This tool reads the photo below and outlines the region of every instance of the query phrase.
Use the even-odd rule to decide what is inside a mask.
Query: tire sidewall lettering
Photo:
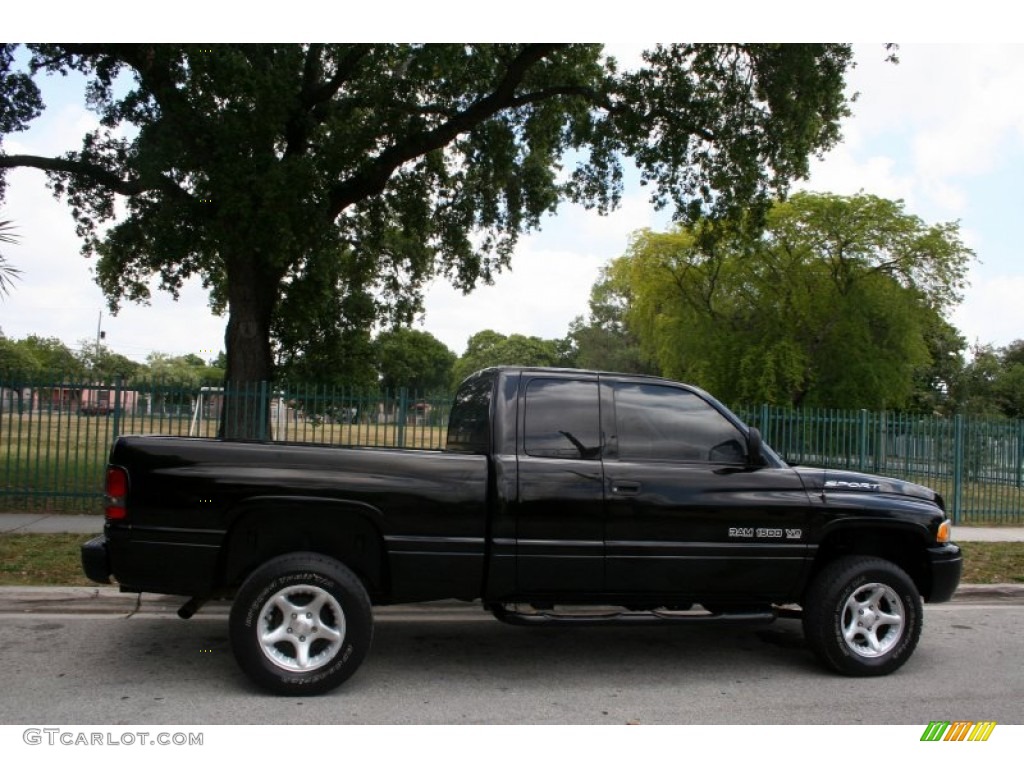
[[[353,652],[354,648],[353,644],[347,644],[343,653],[339,655],[338,659],[326,668],[302,675],[293,674],[281,674],[279,670],[271,667],[270,670],[278,674],[282,683],[294,686],[305,686],[315,684],[335,673],[345,666]]]

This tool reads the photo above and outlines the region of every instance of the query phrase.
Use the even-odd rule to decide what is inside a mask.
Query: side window
[[[579,459],[599,459],[601,455],[600,423],[598,386],[596,382],[555,379],[533,379],[527,386],[525,402],[525,453],[531,456],[546,458]]]
[[[467,380],[457,394],[449,421],[449,429],[447,439],[447,450],[453,452],[476,453],[487,453],[490,449],[490,409],[494,377],[489,375]]]
[[[697,395],[687,390],[652,384],[619,383],[615,385],[615,405],[619,455],[621,460],[647,460],[686,461],[741,464],[746,462],[746,440],[742,433],[718,411]]]

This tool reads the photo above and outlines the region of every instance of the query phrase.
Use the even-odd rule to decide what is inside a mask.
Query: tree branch
[[[383,190],[394,171],[406,162],[447,145],[461,133],[467,132],[515,101],[515,91],[531,67],[561,46],[555,44],[526,45],[509,65],[502,79],[491,93],[478,100],[443,124],[431,130],[410,136],[385,150],[360,171],[332,188],[327,209],[329,218],[333,220],[348,207]]]
[[[345,83],[352,77],[359,63],[371,51],[371,45],[367,44],[353,45],[347,50],[339,63],[334,75],[326,82],[314,87],[311,83],[303,89],[302,99],[305,108],[309,109],[334,97]],[[319,50],[314,51],[314,45],[307,54],[307,75],[310,71],[310,56],[319,56]]]
[[[285,127],[285,157],[293,157],[303,155],[308,148],[310,129],[310,114],[316,123],[322,123],[329,112],[320,108],[334,97],[345,83],[353,76],[360,61],[369,53],[371,46],[365,44],[353,46],[347,50],[341,60],[333,77],[325,83],[320,82],[323,71],[320,59],[324,46],[320,44],[312,44],[307,52],[303,70],[303,82],[297,107],[291,114]]]
[[[49,172],[70,174],[87,177],[118,194],[130,196],[149,191],[161,191],[178,199],[192,201],[191,196],[172,181],[161,175],[157,177],[157,183],[145,183],[138,179],[125,179],[106,169],[87,162],[65,158],[57,158],[28,155],[0,155],[0,169],[24,167],[36,168]]]

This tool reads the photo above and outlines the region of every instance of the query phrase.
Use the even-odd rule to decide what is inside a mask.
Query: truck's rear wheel
[[[804,604],[803,621],[805,637],[810,648],[826,665],[843,674],[854,676],[875,676],[888,674],[902,666],[915,650],[922,628],[922,602],[916,586],[903,570],[891,562],[873,557],[847,556],[830,563],[817,576],[808,590]]]
[[[251,574],[236,595],[230,617],[230,637],[235,658],[245,673],[259,685],[277,694],[290,695],[314,695],[333,689],[352,675],[365,657],[372,639],[373,621],[370,601],[360,580],[347,568],[336,560],[314,553],[294,553],[270,560]]]

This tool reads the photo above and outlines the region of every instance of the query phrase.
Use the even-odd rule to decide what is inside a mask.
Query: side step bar
[[[510,610],[501,604],[489,606],[495,618],[505,623],[520,626],[541,626],[564,625],[574,626],[688,624],[719,623],[772,623],[780,613],[775,610],[709,613],[658,611],[618,611],[607,613],[577,613],[561,614],[547,611],[525,612]]]

